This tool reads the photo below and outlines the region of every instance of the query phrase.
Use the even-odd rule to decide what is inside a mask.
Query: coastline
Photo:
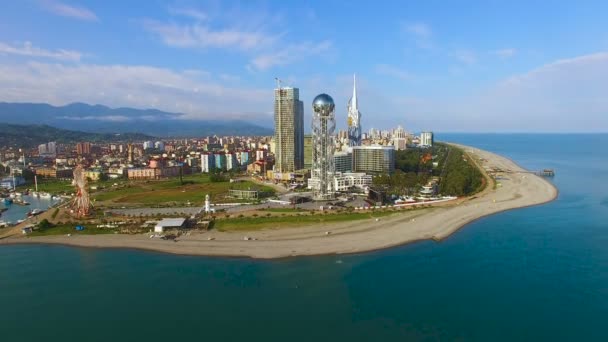
[[[443,240],[466,225],[483,217],[509,210],[544,204],[557,198],[558,190],[548,181],[538,176],[528,173],[513,161],[505,157],[473,147],[454,144],[466,152],[482,159],[482,165],[478,165],[488,182],[484,190],[470,197],[456,200],[450,204],[419,210],[402,212],[381,218],[377,221],[372,219],[339,223],[279,229],[268,229],[251,232],[222,232],[212,231],[180,237],[177,242],[149,238],[149,234],[129,235],[82,235],[78,236],[12,237],[0,240],[0,245],[15,244],[57,244],[82,247],[139,249],[173,254],[211,256],[260,258],[267,259],[295,256],[361,253],[398,246],[417,241],[430,239],[436,241]],[[483,168],[497,168],[508,171],[497,187],[492,187],[492,182]],[[256,240],[243,241],[244,235]],[[210,236],[215,240],[207,240]]]

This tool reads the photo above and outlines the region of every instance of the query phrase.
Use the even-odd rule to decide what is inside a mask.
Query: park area
[[[182,179],[172,178],[163,180],[133,181],[123,183],[98,190],[91,195],[97,205],[101,204],[158,205],[182,205],[188,203],[202,205],[208,193],[214,203],[241,202],[242,200],[229,197],[229,190],[256,190],[260,192],[260,199],[274,195],[274,190],[270,187],[256,184],[247,180],[241,180],[233,182],[225,181],[213,181],[208,175],[202,174],[184,176]]]

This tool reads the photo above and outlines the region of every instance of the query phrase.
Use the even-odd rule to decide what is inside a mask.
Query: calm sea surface
[[[608,341],[608,151],[608,135],[468,135],[444,134],[437,138],[471,145],[506,155],[528,169],[554,168],[558,172],[554,180],[560,191],[559,199],[547,205],[511,211],[485,218],[469,225],[443,242],[422,242],[387,250],[357,255],[312,257],[268,261],[176,256],[130,250],[102,250],[49,246],[0,246],[0,340],[5,341],[418,341],[454,340],[461,341]]]

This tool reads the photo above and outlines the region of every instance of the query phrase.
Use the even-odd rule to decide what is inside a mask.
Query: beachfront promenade
[[[178,254],[225,256],[238,256],[260,258],[273,258],[303,255],[354,253],[386,248],[424,239],[442,240],[468,223],[481,217],[507,210],[545,203],[554,199],[558,193],[556,188],[548,181],[538,176],[529,173],[507,158],[482,150],[460,145],[482,169],[499,169],[504,171],[495,186],[490,177],[483,171],[489,185],[481,192],[471,197],[455,200],[441,206],[418,210],[401,212],[378,219],[374,219],[280,229],[267,229],[250,232],[219,232],[214,230],[180,237],[176,242],[157,239],[150,239],[148,234],[132,235],[105,235],[53,236],[26,238],[22,237],[0,240],[0,244],[7,243],[55,243],[91,247],[138,248]],[[244,235],[250,239],[244,241]]]

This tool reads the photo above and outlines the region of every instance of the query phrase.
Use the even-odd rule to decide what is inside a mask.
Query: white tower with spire
[[[358,109],[358,104],[356,86],[356,75],[353,75],[353,94],[350,100],[349,100],[347,108],[348,112],[347,119],[348,130],[349,146],[361,146],[361,125],[360,121],[361,117],[361,114]]]

